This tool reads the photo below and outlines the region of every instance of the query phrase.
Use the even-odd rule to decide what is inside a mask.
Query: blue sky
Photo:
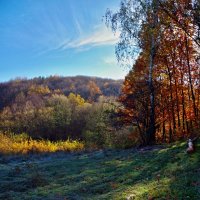
[[[102,18],[107,8],[118,9],[120,0],[0,0],[0,81],[5,81],[19,77],[26,77],[28,78],[40,76],[59,75],[66,76],[83,75],[105,77],[117,79],[123,78],[127,72],[117,64],[114,51],[114,47],[118,39],[105,25]]]

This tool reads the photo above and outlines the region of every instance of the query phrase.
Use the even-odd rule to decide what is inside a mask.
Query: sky
[[[41,76],[46,77],[51,75],[70,76],[82,75],[118,79],[122,79],[126,75],[127,71],[118,64],[115,55],[115,46],[118,40],[118,34],[114,35],[106,26],[104,21],[102,20],[107,8],[115,10],[119,7],[120,0],[0,0],[0,81],[3,82],[18,77],[25,78],[31,78]]]

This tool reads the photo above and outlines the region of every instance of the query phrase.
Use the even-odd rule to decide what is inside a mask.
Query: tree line
[[[73,77],[63,77],[54,75],[56,76],[51,76],[46,78],[44,77],[40,77],[31,79],[21,78],[17,78],[13,80],[4,83],[0,83],[0,111],[4,107],[8,106],[12,104],[19,93],[22,92],[26,95],[28,95],[29,91],[35,88],[44,87],[48,87],[49,91],[54,91],[54,93],[68,95],[71,93],[78,94],[86,100],[91,102],[96,101],[101,96],[119,96],[120,92],[123,81],[122,80],[118,80],[106,79],[94,77],[79,76]]]

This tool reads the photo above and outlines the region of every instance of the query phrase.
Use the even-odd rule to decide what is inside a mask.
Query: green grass
[[[176,143],[164,149],[147,151],[135,151],[134,149],[126,150],[116,150],[98,151],[90,153],[74,153],[70,154],[64,153],[59,153],[43,155],[5,156],[0,156],[0,199],[13,200],[64,200],[107,200],[130,199],[143,200],[148,199],[185,200],[189,199],[194,200],[200,200],[200,143],[195,154],[187,155],[185,152],[186,147],[185,143]]]

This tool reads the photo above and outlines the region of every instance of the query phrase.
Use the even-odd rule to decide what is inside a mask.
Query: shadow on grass
[[[199,189],[200,181],[200,157],[199,149],[194,155],[187,155],[185,152],[185,146],[179,143],[177,146],[161,150],[138,152],[131,150],[116,151],[112,150],[108,151],[100,151],[92,153],[78,154],[70,156],[64,154],[51,157],[49,154],[46,158],[27,160],[23,161],[23,159],[18,162],[13,162],[9,161],[5,163],[0,162],[0,199],[30,199],[66,199],[70,200],[93,199],[109,199],[107,200],[127,199],[128,196],[132,195],[133,199],[139,199],[144,200],[151,197],[155,199],[200,199]]]

